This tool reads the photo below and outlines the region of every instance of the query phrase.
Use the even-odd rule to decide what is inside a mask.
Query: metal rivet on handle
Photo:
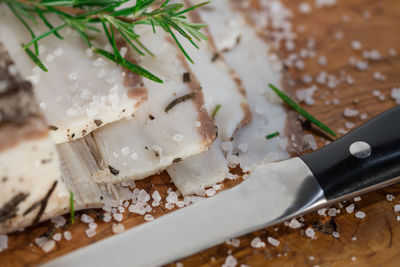
[[[368,158],[371,154],[371,146],[367,143],[362,141],[359,141],[352,143],[349,148],[349,150],[352,155],[357,158],[362,159]]]

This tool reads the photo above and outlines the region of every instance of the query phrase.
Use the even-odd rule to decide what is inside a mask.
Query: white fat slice
[[[195,63],[190,65],[191,70],[198,77],[203,90],[205,101],[205,107],[211,115],[218,104],[221,107],[215,117],[215,122],[218,128],[218,139],[207,152],[191,157],[168,168],[167,171],[176,186],[183,195],[187,195],[196,193],[200,194],[205,188],[213,185],[224,180],[227,176],[229,170],[225,156],[226,151],[222,151],[221,142],[227,142],[233,135],[236,130],[247,123],[251,120],[251,114],[241,82],[234,71],[227,66],[222,56],[218,54],[211,36],[209,36],[209,41],[200,43],[198,50],[189,44],[184,46]],[[195,21],[202,23],[197,14],[192,12]],[[184,39],[181,44],[185,44]]]
[[[258,36],[254,28],[248,25],[242,15],[232,6],[232,2],[227,0],[219,0],[210,2],[208,9],[200,9],[201,18],[209,25],[209,29],[218,49],[224,57],[228,65],[237,72],[244,85],[253,116],[251,123],[238,130],[234,136],[232,153],[237,153],[241,168],[245,171],[249,171],[262,162],[266,162],[289,158],[286,146],[288,141],[285,132],[287,117],[287,112],[279,98],[268,88],[268,82],[280,87],[282,76],[276,67],[281,62],[272,60],[270,45]],[[266,141],[266,135],[276,132],[280,132],[280,136]],[[191,1],[192,5],[197,1]]]
[[[114,172],[113,183],[123,180],[135,180],[147,177],[163,170],[172,164],[193,155],[206,151],[216,137],[216,127],[204,107],[202,90],[195,75],[191,72],[176,46],[160,31],[155,35],[150,31],[146,30],[140,33],[142,40],[157,57],[143,57],[136,60],[140,65],[157,73],[162,73],[161,77],[164,81],[163,85],[146,80],[142,80],[148,91],[148,101],[140,106],[133,118],[119,121],[101,128],[92,133],[94,145],[99,152],[105,175],[110,171]],[[192,93],[197,94],[192,98],[177,104],[166,113],[165,108],[176,99]],[[190,81],[184,82],[183,77],[186,72],[191,77]]]
[[[47,73],[38,68],[21,48],[21,43],[27,44],[30,40],[30,34],[5,5],[0,5],[0,39],[6,47],[22,75],[34,84],[36,97],[50,126],[52,138],[56,144],[77,139],[106,124],[132,115],[138,105],[146,100],[146,92],[141,83],[141,77],[129,73],[114,63],[94,54],[85,44],[77,33],[67,28],[60,31],[60,35],[64,36],[64,40],[57,39],[53,34],[39,41],[40,58],[48,69]],[[111,51],[103,37],[98,38],[96,46]],[[39,25],[34,27],[34,31],[39,34],[49,29],[39,21]],[[60,23],[56,18],[52,24],[56,25]],[[127,50],[121,46],[121,51]]]
[[[59,153],[61,162],[62,176],[63,180],[70,191],[73,192],[75,201],[75,209],[100,208],[106,206],[115,206],[119,201],[123,201],[131,198],[131,193],[129,189],[119,184],[114,185],[110,183],[112,174],[108,172],[103,174],[100,176],[95,174],[102,172],[96,159],[96,151],[90,151],[86,139],[80,139],[76,141],[57,145],[57,149]]]
[[[11,232],[27,226],[37,221],[41,221],[66,212],[68,208],[69,193],[62,181],[57,151],[49,135],[47,124],[40,112],[39,105],[35,102],[31,84],[20,77],[16,67],[0,43],[0,186],[0,234]]]

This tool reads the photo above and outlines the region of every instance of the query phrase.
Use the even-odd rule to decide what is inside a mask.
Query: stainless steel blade
[[[71,253],[45,265],[48,266],[157,266],[171,262],[225,241],[230,238],[239,236],[266,227],[302,213],[326,202],[323,192],[310,170],[300,158],[293,158],[282,162],[264,164],[256,168],[247,180],[235,187],[220,193],[214,197],[203,200],[191,206],[181,209],[129,230],[124,233],[99,242]]]

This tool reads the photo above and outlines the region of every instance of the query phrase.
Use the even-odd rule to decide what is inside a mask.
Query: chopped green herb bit
[[[74,200],[74,196],[73,192],[70,192],[70,220],[71,224],[74,224],[75,218]]]
[[[272,133],[266,136],[267,141],[268,140],[271,139],[280,135],[280,134],[277,130],[277,132]]]
[[[213,118],[211,119],[215,119],[215,117],[219,111],[221,107],[221,105],[217,105],[212,113],[211,117]]]
[[[293,100],[272,84],[269,84],[269,87],[285,102],[292,108],[307,119],[308,120],[324,131],[330,134],[335,137],[337,137],[336,133],[334,132],[328,127],[318,120],[313,116],[309,113],[303,109]]]

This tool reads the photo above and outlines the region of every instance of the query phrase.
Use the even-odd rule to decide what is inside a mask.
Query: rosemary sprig
[[[281,134],[277,131],[273,133],[267,135],[266,138],[267,140],[271,139],[280,135]]]
[[[218,104],[213,111],[211,116],[213,120],[214,118],[215,120],[215,118],[221,107],[221,106],[222,105]]]
[[[28,31],[33,39],[22,47],[28,55],[44,72],[48,70],[39,57],[38,42],[47,36],[54,35],[63,41],[63,37],[59,34],[61,29],[68,27],[77,32],[88,47],[98,54],[126,68],[131,71],[156,82],[162,83],[161,79],[147,70],[123,58],[120,54],[114,37],[118,33],[138,54],[154,56],[151,52],[140,40],[140,35],[136,33],[135,27],[139,25],[148,25],[155,34],[156,28],[160,28],[170,35],[186,58],[193,63],[193,61],[183,47],[177,36],[179,34],[197,48],[196,42],[208,39],[205,35],[199,31],[207,25],[188,22],[185,14],[208,3],[206,2],[186,8],[183,3],[169,3],[171,0],[137,0],[135,5],[128,7],[116,9],[129,0],[11,0],[0,0],[4,2]],[[113,50],[113,53],[94,46],[95,32],[105,34]],[[37,16],[48,27],[48,31],[36,34],[30,24],[37,24]],[[48,14],[56,14],[61,21],[60,25],[54,27],[47,18]],[[33,44],[34,52],[29,49]]]
[[[313,116],[309,113],[303,109],[293,100],[272,84],[268,84],[271,89],[285,102],[292,108],[307,119],[308,120],[324,131],[330,134],[335,137],[337,137],[336,133],[327,126],[318,120]]]
[[[70,220],[71,224],[74,224],[75,219],[75,215],[74,200],[74,196],[73,192],[70,192]]]

